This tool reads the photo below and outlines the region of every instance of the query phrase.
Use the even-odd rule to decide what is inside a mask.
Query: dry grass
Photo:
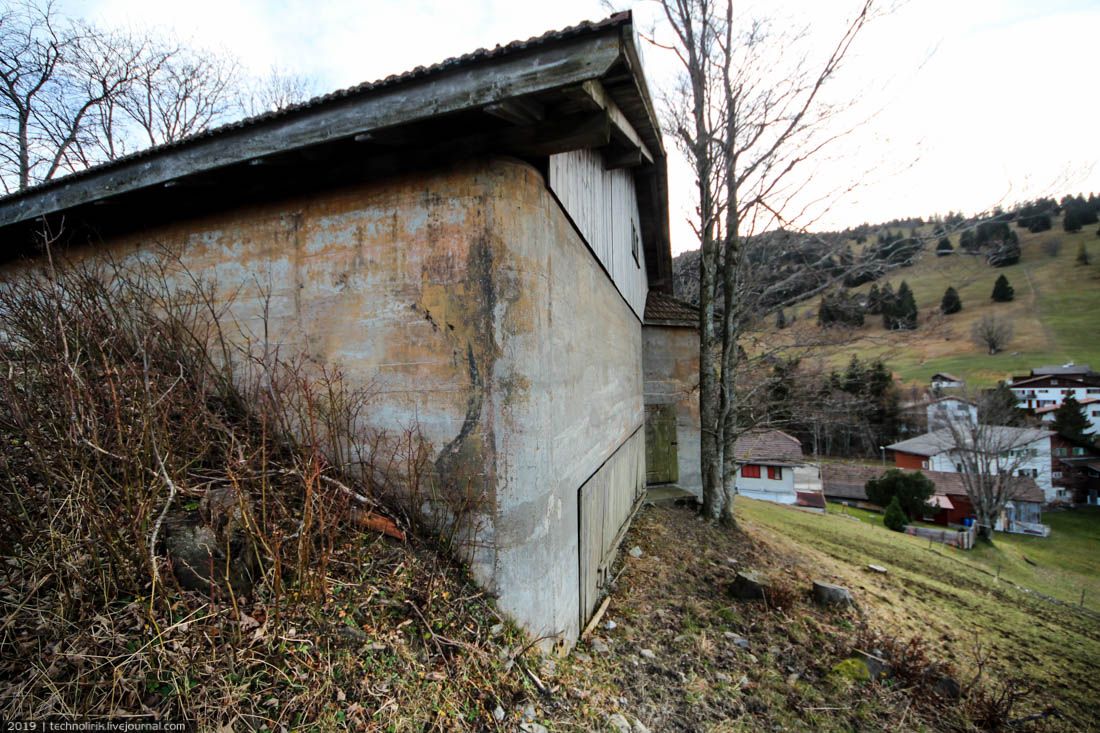
[[[394,526],[383,516],[398,493],[418,499],[416,486],[431,484],[415,433],[388,440],[357,428],[371,396],[346,389],[338,371],[281,356],[267,344],[232,345],[208,290],[165,259],[154,264],[86,266],[59,264],[4,284],[0,294],[0,547],[0,717],[128,716],[190,720],[197,729],[275,730],[279,729],[480,730],[505,725],[533,688],[524,674],[521,637],[498,618],[491,605],[427,534],[403,544],[362,528],[362,522]],[[200,525],[217,537],[204,562],[190,567],[166,540]],[[501,724],[492,716],[498,705],[509,713]]]

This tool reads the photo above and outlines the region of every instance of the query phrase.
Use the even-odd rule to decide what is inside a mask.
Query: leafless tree
[[[1013,337],[1013,328],[1011,322],[1006,319],[995,314],[986,314],[972,326],[972,339],[978,345],[987,349],[990,355],[996,354],[1004,348]]]
[[[231,118],[234,114],[240,76],[236,60],[223,54],[195,51],[168,39],[150,43],[144,56],[140,74],[119,98],[118,105],[137,129],[141,145],[156,145],[175,141],[204,130],[217,123]]]
[[[736,374],[743,352],[740,344],[743,326],[754,306],[741,296],[752,286],[745,243],[752,234],[791,225],[807,212],[798,202],[806,189],[805,164],[842,133],[831,125],[838,110],[825,102],[822,88],[835,76],[870,17],[873,0],[864,0],[831,51],[819,62],[788,58],[790,38],[773,30],[765,21],[737,17],[732,0],[661,0],[661,7],[675,39],[669,45],[683,66],[680,86],[668,97],[668,131],[689,160],[696,178],[696,214],[692,223],[700,243],[700,370],[701,460],[704,516],[732,525],[737,465],[733,447],[739,433]],[[715,307],[718,292],[725,295],[720,311]]]
[[[241,95],[241,111],[249,117],[272,111],[278,111],[306,101],[314,95],[315,83],[310,77],[287,71],[273,66],[266,75],[252,78],[246,83]]]
[[[1037,444],[1046,439],[1050,432],[1039,428],[1009,426],[1016,418],[1013,408],[989,393],[971,396],[977,403],[982,419],[978,421],[962,420],[945,421],[945,427],[933,434],[942,442],[962,481],[977,517],[979,536],[991,542],[994,525],[1003,512],[1006,503],[1014,497],[1022,476],[1033,476],[1039,471],[1036,467],[1040,454]]]

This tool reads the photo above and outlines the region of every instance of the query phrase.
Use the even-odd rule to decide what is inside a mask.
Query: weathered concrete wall
[[[494,401],[498,481],[497,570],[501,586],[527,586],[527,594],[500,601],[503,607],[517,616],[534,620],[532,630],[538,634],[561,634],[572,640],[579,632],[578,489],[643,424],[641,324],[533,169],[518,165],[498,169],[510,198],[499,205],[496,231],[511,252],[504,291],[521,293],[527,329],[509,328],[503,359],[498,361],[494,381],[510,398]],[[639,490],[626,473],[610,490],[625,493]]]
[[[76,255],[153,256],[155,243],[178,251],[190,272],[212,279],[234,322],[260,340],[267,289],[268,333],[285,355],[303,352],[318,362],[341,367],[350,386],[370,388],[376,395],[364,426],[393,431],[417,426],[432,448],[439,479],[457,490],[469,489],[483,496],[480,530],[469,556],[475,579],[499,597],[500,606],[536,635],[560,634],[572,641],[579,632],[578,489],[642,424],[641,329],[639,321],[568,220],[536,169],[518,161],[493,159],[170,224],[80,251]]]
[[[678,485],[702,498],[702,490],[700,461],[700,422],[698,389],[699,375],[699,334],[694,328],[645,325],[643,329],[644,400],[646,404],[676,404],[677,458],[679,473]]]

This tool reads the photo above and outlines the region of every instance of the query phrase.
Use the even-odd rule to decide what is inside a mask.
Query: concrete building
[[[529,633],[571,645],[605,591],[610,564],[630,516],[644,493],[643,316],[650,292],[671,292],[665,152],[629,13],[453,59],[147,150],[0,199],[0,225],[5,243],[2,278],[17,277],[43,220],[64,236],[57,246],[71,257],[154,257],[162,246],[174,252],[190,272],[212,281],[231,321],[246,331],[262,324],[284,352],[339,366],[352,387],[369,386],[378,395],[365,427],[398,432],[414,424],[431,451],[434,479],[443,491],[470,491],[478,497],[477,539],[463,548],[474,576]]]
[[[653,289],[649,294],[644,314],[643,347],[644,398],[646,414],[646,484],[674,486],[689,492],[701,500],[702,484],[700,464],[699,360],[698,308]]]

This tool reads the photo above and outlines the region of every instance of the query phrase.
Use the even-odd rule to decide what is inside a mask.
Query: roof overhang
[[[7,241],[0,258],[18,256],[44,224],[56,231],[63,220],[67,230],[89,229],[101,235],[117,229],[137,229],[163,220],[380,176],[469,157],[496,154],[518,156],[535,162],[551,154],[585,148],[602,150],[607,167],[631,168],[638,192],[644,250],[651,288],[671,290],[671,253],[669,248],[666,158],[657,117],[642,70],[630,13],[621,13],[599,23],[589,23],[489,51],[480,51],[430,67],[322,97],[286,110],[235,123],[53,180],[0,200],[0,230]]]

